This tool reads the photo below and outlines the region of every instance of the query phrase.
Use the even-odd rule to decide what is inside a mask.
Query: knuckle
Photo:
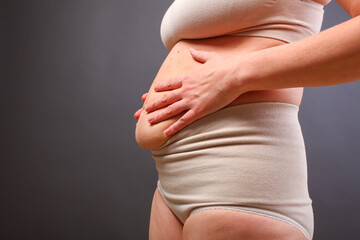
[[[170,107],[167,107],[165,111],[167,115],[168,114],[171,114],[173,111],[173,107],[169,106]]]
[[[166,95],[164,95],[161,100],[162,103],[166,103],[168,100],[168,96]]]
[[[153,104],[149,104],[144,108],[148,111],[149,111],[153,108]]]
[[[179,123],[182,124],[186,123],[187,121],[187,117],[183,117],[179,119]]]
[[[154,103],[154,108],[157,108],[161,106],[162,105],[162,101],[160,99],[155,102]]]
[[[154,102],[151,106],[151,111],[156,110],[156,108],[157,108],[159,104],[156,102]]]

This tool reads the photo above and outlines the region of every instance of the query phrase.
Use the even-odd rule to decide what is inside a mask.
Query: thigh
[[[190,216],[185,223],[183,229],[183,240],[262,240],[266,239],[283,240],[307,240],[304,234],[299,230],[293,226],[284,222],[267,217],[254,214],[231,210],[219,209],[213,209],[211,210],[206,210],[200,211]]]
[[[183,225],[168,207],[162,198],[157,188],[156,190],[153,199],[152,203],[150,220],[149,235],[149,240],[182,240],[182,231]]]

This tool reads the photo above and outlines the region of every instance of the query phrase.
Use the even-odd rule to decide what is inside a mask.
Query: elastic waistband
[[[270,124],[276,124],[281,121],[285,124],[293,124],[294,122],[298,122],[298,115],[299,107],[293,104],[281,102],[259,102],[255,103],[247,103],[223,108],[196,121],[189,125],[173,136],[164,144],[160,147],[151,151],[155,153],[169,145],[177,141],[186,139],[192,136],[228,128],[230,132],[234,128],[241,128],[243,120],[256,126],[262,126]]]

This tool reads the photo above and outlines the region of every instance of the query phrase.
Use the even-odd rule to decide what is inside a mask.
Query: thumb
[[[190,52],[192,56],[195,60],[199,62],[204,63],[209,60],[212,53],[213,52],[202,51],[196,50],[192,48],[190,48]]]

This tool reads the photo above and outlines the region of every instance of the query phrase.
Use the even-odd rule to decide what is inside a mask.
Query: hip
[[[305,148],[300,125],[298,121],[298,107],[292,104],[275,102],[263,102],[238,105],[222,109],[201,119],[185,128],[166,142],[161,148],[151,150],[156,163],[159,179],[158,187],[166,203],[175,213],[181,221],[185,221],[196,210],[216,206],[239,207],[243,210],[247,208],[273,215],[280,214],[283,219],[293,219],[294,224],[299,223],[311,231],[312,220],[311,200],[309,196],[307,182],[307,166]]]

